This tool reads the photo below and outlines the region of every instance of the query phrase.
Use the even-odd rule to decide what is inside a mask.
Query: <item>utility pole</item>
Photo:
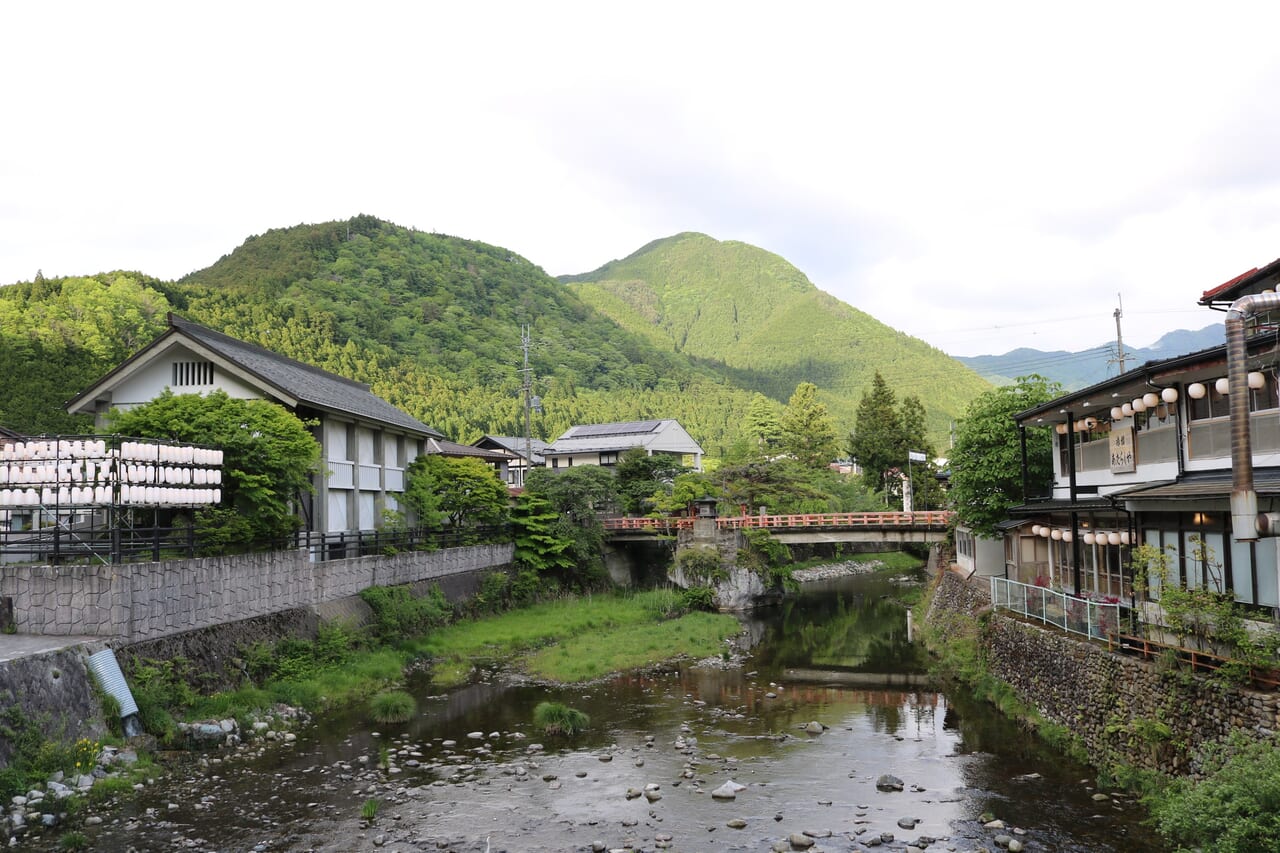
[[[523,366],[521,370],[523,399],[525,423],[525,454],[526,460],[524,476],[526,479],[532,466],[531,435],[531,407],[532,373],[529,363],[530,329],[528,325],[521,325],[521,342],[523,354]],[[522,487],[524,482],[522,478]]]
[[[1121,319],[1123,314],[1122,307],[1121,295],[1117,293],[1118,301],[1118,307],[1114,310],[1114,315],[1116,326],[1116,358],[1111,361],[1118,363],[1120,375],[1126,372],[1126,356],[1123,343],[1121,329]]]

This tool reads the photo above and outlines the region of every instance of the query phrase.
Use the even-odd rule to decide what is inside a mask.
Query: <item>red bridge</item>
[[[886,541],[940,541],[945,537],[952,513],[945,511],[912,512],[824,513],[805,514],[729,516],[701,520],[714,521],[719,530],[752,528],[767,529],[778,539],[785,542]],[[611,539],[617,540],[662,534],[673,534],[678,530],[691,528],[698,519],[686,517],[652,518],[603,518],[603,524]]]

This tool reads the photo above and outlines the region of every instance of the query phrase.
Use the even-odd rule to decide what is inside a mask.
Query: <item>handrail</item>
[[[949,523],[953,513],[946,511],[924,511],[918,512],[810,513],[806,514],[754,515],[722,517],[715,519],[718,528],[724,530],[758,528],[770,529],[827,527],[832,528],[868,527],[921,528],[944,529]],[[695,519],[686,517],[623,517],[601,519],[605,530],[652,530],[685,529],[691,527]]]

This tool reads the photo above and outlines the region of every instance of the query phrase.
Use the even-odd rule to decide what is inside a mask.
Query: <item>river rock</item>
[[[821,723],[817,721],[811,721],[805,725],[804,730],[806,733],[815,735],[820,734],[827,728]]]
[[[897,820],[897,825],[901,828],[910,830],[915,828],[919,821],[913,817],[902,817]]]
[[[891,792],[894,791],[902,791],[904,788],[904,782],[899,778],[890,774],[884,774],[879,777],[876,782],[876,788],[881,791]]]
[[[726,827],[736,829],[742,829],[746,827],[748,823],[743,819],[737,817],[726,822]]]
[[[814,839],[802,833],[794,833],[789,836],[788,841],[793,850],[806,850],[812,847],[815,843]]]
[[[712,792],[713,799],[724,800],[735,800],[738,792],[745,790],[745,786],[738,783],[732,780],[728,780]]]

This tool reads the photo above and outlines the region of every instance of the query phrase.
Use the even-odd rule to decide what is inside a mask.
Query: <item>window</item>
[[[176,387],[185,386],[208,386],[213,384],[214,378],[213,363],[206,361],[195,361],[193,362],[175,362],[172,366],[172,386]]]
[[[618,452],[614,451],[612,452],[601,452],[599,455],[599,463],[601,466],[616,465],[618,461],[619,456]]]

